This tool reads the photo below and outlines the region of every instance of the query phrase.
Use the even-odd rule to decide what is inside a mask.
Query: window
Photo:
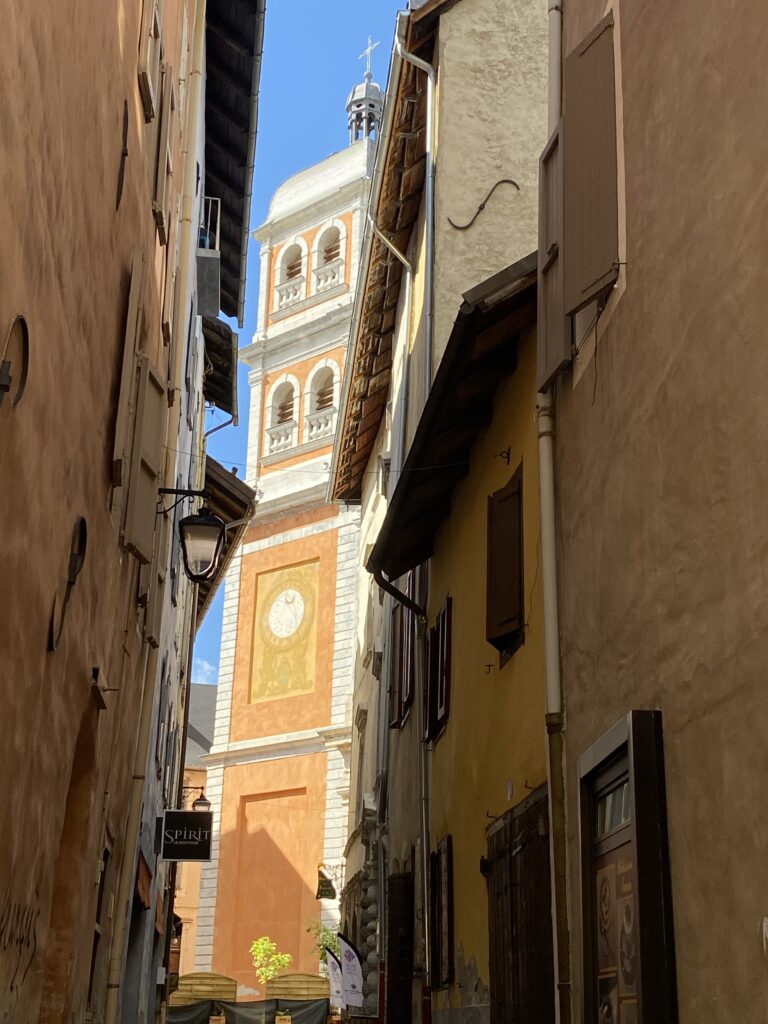
[[[314,281],[314,292],[319,293],[336,287],[345,283],[345,276],[343,252],[346,241],[346,235],[339,223],[328,227],[319,234],[313,253]]]
[[[451,985],[454,975],[453,894],[453,872],[452,835],[447,835],[439,843],[436,851],[430,854],[430,909],[432,932],[432,961],[431,965],[432,985],[434,989],[447,987]]]
[[[402,723],[402,680],[403,622],[403,606],[399,601],[395,601],[392,607],[391,630],[391,656],[389,706],[389,721],[390,727],[399,727]]]
[[[358,824],[362,822],[364,809],[364,773],[365,751],[365,729],[366,715],[363,715],[361,720],[360,710],[358,710],[358,727],[357,731],[358,741],[358,751],[356,785],[355,808],[355,823]]]
[[[451,666],[452,627],[452,598],[447,597],[434,626],[429,630],[427,649],[427,662],[426,685],[424,689],[425,706],[424,710],[425,740],[437,740],[445,730],[450,710]]]
[[[585,1019],[654,1024],[671,1024],[677,1020],[675,967],[662,736],[661,711],[632,711],[579,759],[583,946]]]
[[[305,260],[306,254],[306,246],[297,241],[287,246],[281,256],[277,276],[275,300],[275,307],[278,312],[285,308],[306,298]]]
[[[324,368],[317,373],[313,383],[314,387],[313,397],[314,407],[313,411],[322,411],[331,408],[334,403],[334,378],[333,371],[329,368]]]
[[[512,1024],[516,1021],[535,1021],[539,1024],[555,1024],[554,965],[551,909],[548,800],[547,789],[543,786],[491,824],[487,830],[487,856],[480,864],[488,882],[489,957],[491,1002],[490,1024]]]
[[[522,507],[522,464],[515,471],[508,484],[488,497],[487,537],[486,640],[501,652],[502,666],[524,641],[524,581]]]
[[[94,1009],[94,996],[101,997],[105,975],[109,942],[105,934],[112,915],[111,896],[107,896],[108,889],[112,889],[112,873],[110,869],[111,855],[111,845],[107,837],[97,869],[97,894],[87,1005],[89,1009]]]
[[[297,427],[298,399],[298,383],[295,379],[284,379],[273,388],[269,397],[269,406],[267,436],[268,455],[276,455],[295,446],[298,440]]]
[[[155,185],[152,205],[160,243],[166,247],[170,237],[170,203],[173,168],[174,119],[176,106],[173,67],[165,62],[162,66],[162,97],[160,127],[160,133],[155,171]]]

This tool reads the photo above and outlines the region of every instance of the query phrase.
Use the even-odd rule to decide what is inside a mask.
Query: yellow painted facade
[[[432,755],[431,847],[450,834],[453,843],[455,980],[450,988],[434,992],[435,1009],[465,1006],[477,977],[483,986],[489,985],[488,890],[479,862],[487,853],[486,830],[493,820],[518,804],[547,779],[544,719],[544,640],[539,545],[537,436],[535,416],[536,336],[532,328],[518,342],[518,369],[501,383],[495,398],[493,421],[479,437],[471,455],[471,471],[454,492],[451,516],[440,529],[430,567],[430,622],[434,621],[447,594],[453,598],[452,680],[450,714],[444,734],[436,741]],[[487,497],[506,485],[520,463],[523,467],[523,533],[526,624],[524,642],[501,669],[497,651],[485,640]],[[510,449],[509,465],[498,453]]]

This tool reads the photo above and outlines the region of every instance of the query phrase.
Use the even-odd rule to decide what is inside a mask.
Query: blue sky
[[[272,194],[285,179],[347,145],[345,103],[352,86],[362,79],[366,63],[357,57],[366,48],[368,36],[381,43],[372,53],[374,79],[385,86],[397,10],[406,5],[404,0],[336,0],[328,4],[314,0],[270,0],[267,11],[251,221],[252,230],[265,219]],[[209,452],[229,469],[237,465],[240,477],[245,476],[249,395],[246,372],[241,365],[238,379],[239,427],[228,427],[210,438]],[[196,637],[193,682],[213,683],[217,681],[223,597],[222,585]],[[257,319],[259,265],[257,244],[251,239],[248,260],[245,324],[239,333],[241,346],[250,343]],[[224,417],[212,417],[209,427]]]

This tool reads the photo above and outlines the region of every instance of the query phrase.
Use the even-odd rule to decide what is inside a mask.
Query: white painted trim
[[[319,521],[319,522],[296,528],[243,545],[241,551],[243,557],[280,545],[313,536],[348,525],[350,513],[345,511],[337,516]],[[252,521],[258,524],[258,517]]]
[[[215,745],[208,754],[202,755],[200,759],[207,769],[229,766],[338,750],[342,752],[351,746],[350,730],[346,725],[340,726],[331,725],[307,730],[258,738],[253,740],[238,741],[221,746]]]

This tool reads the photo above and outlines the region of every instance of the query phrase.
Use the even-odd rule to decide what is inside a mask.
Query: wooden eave
[[[332,493],[334,500],[356,501],[361,498],[364,475],[381,423],[391,382],[392,343],[403,272],[402,264],[378,237],[373,240],[369,262],[364,269],[363,298],[357,336],[353,339],[352,364],[349,393],[338,435],[339,453]],[[423,73],[406,62],[400,76],[392,129],[386,153],[382,184],[376,211],[376,223],[401,253],[406,253],[419,214],[425,183],[426,81]],[[411,32],[408,41],[408,48],[425,59],[431,59],[435,35],[431,32]]]
[[[254,490],[211,457],[207,455],[204,487],[208,494],[206,506],[227,525],[244,520],[240,525],[226,532],[224,547],[216,572],[212,578],[198,584],[198,596],[196,626],[199,627],[211,603],[221,581],[224,577],[248,527],[256,507],[256,496]]]
[[[537,256],[533,253],[465,295],[381,529],[366,566],[370,572],[383,571],[391,581],[430,558],[440,524],[449,516],[454,488],[469,472],[473,447],[479,435],[492,421],[494,396],[500,381],[516,370],[519,335],[536,322],[536,290]]]

